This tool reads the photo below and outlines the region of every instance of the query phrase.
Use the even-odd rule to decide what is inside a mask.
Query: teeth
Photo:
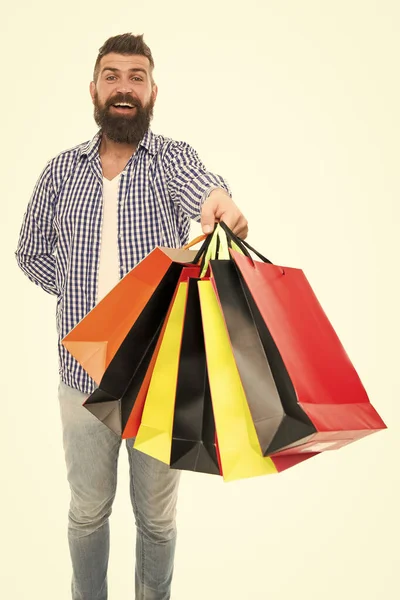
[[[117,103],[113,106],[129,107],[133,107],[133,105],[132,104],[124,103]]]

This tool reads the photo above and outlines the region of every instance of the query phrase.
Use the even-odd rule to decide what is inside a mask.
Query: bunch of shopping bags
[[[274,265],[246,242],[238,238],[224,223],[219,223],[211,235],[205,237],[199,250],[157,247],[122,279],[76,326],[63,340],[64,345],[98,385],[83,406],[122,438],[133,438],[136,449],[168,464],[173,468],[222,475],[225,481],[280,472],[323,451],[336,449],[387,427],[371,404],[357,374],[302,270]]]

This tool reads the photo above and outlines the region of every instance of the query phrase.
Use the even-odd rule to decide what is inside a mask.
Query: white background
[[[1,335],[1,597],[8,600],[68,600],[70,569],[66,532],[69,491],[65,475],[57,395],[58,376],[55,322],[55,299],[33,285],[18,269],[14,255],[23,214],[40,171],[54,154],[91,138],[96,131],[88,88],[98,49],[109,36],[127,32],[143,33],[154,55],[159,93],[152,131],[192,143],[209,169],[225,176],[250,223],[249,241],[274,262],[303,269],[348,352],[370,396],[370,399],[390,428],[337,452],[324,454],[282,474],[227,484],[210,476],[184,473],[179,503],[179,533],[173,600],[269,600],[399,599],[399,330],[399,66],[399,3],[395,0],[309,0],[265,1],[206,0],[201,4],[178,0],[148,2],[26,2],[6,3],[0,16],[1,30]],[[119,488],[111,519],[110,600],[133,598],[134,528],[129,500],[126,451],[123,447],[119,465]]]

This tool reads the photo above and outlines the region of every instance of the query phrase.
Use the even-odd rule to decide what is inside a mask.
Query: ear
[[[153,86],[152,93],[152,97],[154,103],[157,97],[158,92],[158,88],[156,84],[154,84]]]
[[[90,85],[89,89],[93,104],[94,104],[95,100],[96,84],[92,81],[90,84]]]

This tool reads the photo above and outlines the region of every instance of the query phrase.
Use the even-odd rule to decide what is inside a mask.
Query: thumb
[[[215,213],[214,208],[211,203],[204,202],[201,213],[201,224],[202,230],[204,234],[210,234],[214,230],[215,220]]]

